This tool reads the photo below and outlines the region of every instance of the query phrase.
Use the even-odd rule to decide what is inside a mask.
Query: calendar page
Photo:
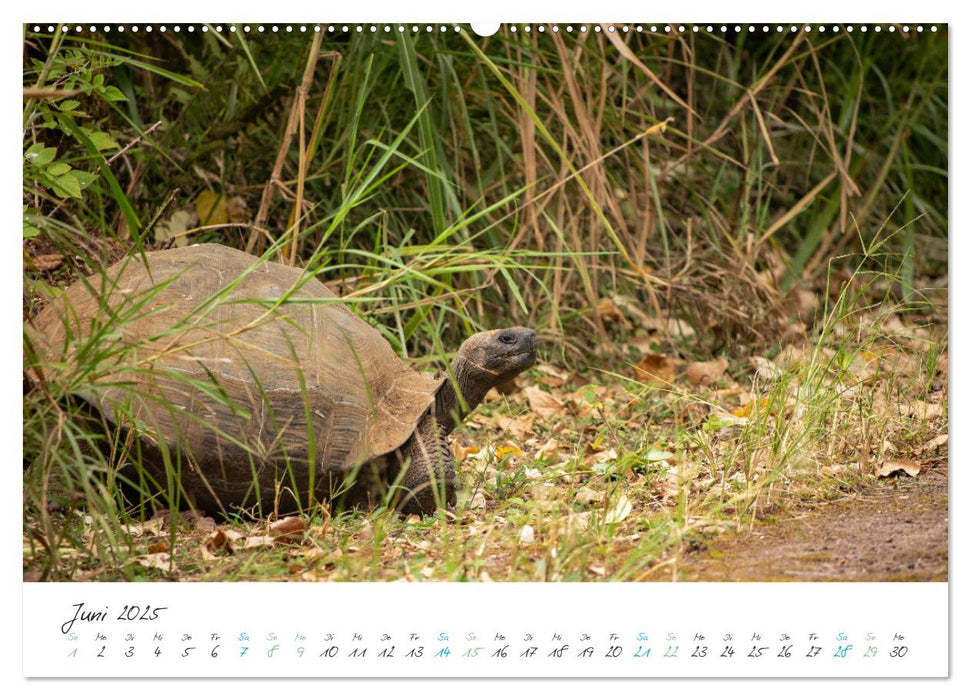
[[[948,22],[769,22],[745,12],[729,23],[645,7],[604,8],[573,15],[443,11],[411,20],[398,7],[263,11],[263,21],[185,8],[185,21],[128,18],[76,8],[21,17],[22,115],[22,676],[27,679],[172,678],[482,679],[949,678],[949,302],[949,150],[949,26]]]

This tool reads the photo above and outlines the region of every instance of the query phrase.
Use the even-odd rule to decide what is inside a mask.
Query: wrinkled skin
[[[448,435],[482,400],[490,389],[511,379],[536,363],[536,332],[529,328],[515,327],[478,333],[464,341],[452,363],[450,376],[438,390],[434,407],[420,421],[414,435],[395,453],[399,470],[389,470],[398,507],[404,513],[430,513],[439,506],[453,507],[456,499],[456,474]],[[402,467],[405,471],[396,487],[394,477]]]

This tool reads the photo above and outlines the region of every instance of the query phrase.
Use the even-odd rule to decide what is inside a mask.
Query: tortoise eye
[[[515,344],[515,336],[510,333],[505,333],[499,336],[500,342],[506,345],[511,345]]]

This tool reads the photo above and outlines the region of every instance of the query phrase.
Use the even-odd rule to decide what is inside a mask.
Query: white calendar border
[[[168,676],[341,677],[653,677],[946,677],[948,673],[948,583],[797,583],[775,584],[671,583],[558,583],[434,583],[395,583],[161,583],[117,584],[25,583],[24,607],[33,622],[24,633],[25,674],[34,677]],[[826,606],[806,605],[821,599]]]
[[[409,5],[383,0],[360,6],[311,7],[307,2],[274,7],[272,14],[255,5],[248,9],[236,4],[227,7],[174,0],[161,7],[132,3],[99,11],[95,4],[52,0],[41,6],[12,8],[17,16],[3,25],[7,56],[2,69],[8,96],[20,88],[20,23],[40,19],[29,12],[42,11],[50,20],[75,19],[77,14],[115,21],[144,22],[165,19],[208,21],[215,19],[263,20],[314,19],[321,15],[340,21],[399,19],[405,21],[457,21],[501,19],[521,21],[581,21],[635,18],[658,11],[664,18],[679,21],[726,21],[766,20],[788,22],[825,21],[875,21],[881,18],[938,21],[956,19],[950,3],[847,3],[825,0],[804,8],[763,1],[742,7],[708,0],[675,7],[649,8],[641,2],[611,0],[595,2],[596,12],[551,2],[525,4],[518,0],[494,0],[476,7],[441,1]],[[969,114],[967,93],[955,76],[967,76],[969,65],[963,18],[950,28],[952,46],[951,91],[951,124]],[[15,454],[20,440],[15,418],[20,412],[14,373],[6,372],[2,389],[9,424],[1,430],[0,454]],[[4,582],[10,600],[23,588],[20,570],[14,567],[15,557],[20,559],[20,517],[5,528],[4,560],[11,564]],[[795,685],[780,681],[762,681],[754,684],[761,692],[784,691],[788,697],[808,688],[813,695],[838,689],[861,690],[859,682],[840,681]],[[961,129],[952,132],[951,189],[961,189],[969,150]],[[966,413],[962,399],[969,389],[960,362],[951,362],[951,416],[955,426]],[[116,681],[109,684],[113,692],[138,692],[141,697],[169,697],[174,689],[167,684],[146,684],[135,681]],[[19,298],[19,251],[10,250],[2,259],[9,268],[0,277],[7,299]],[[20,173],[5,167],[3,209],[5,222],[19,221],[19,200],[12,199]],[[895,690],[917,693],[916,683],[869,680],[866,689],[892,698]],[[587,696],[594,686],[590,682],[546,681],[544,687],[551,686],[564,696]],[[20,342],[10,332],[2,346],[4,367],[12,368],[21,356]],[[6,515],[12,522],[19,511],[20,477],[16,482],[6,484]],[[967,528],[959,508],[951,510],[950,549],[962,541]],[[951,344],[963,358],[967,337],[967,323],[954,319]],[[253,687],[252,680],[220,681],[220,690],[271,692],[269,685]],[[401,682],[393,687],[396,695],[427,697],[427,683]],[[702,688],[730,695],[739,690],[749,696],[753,684],[733,683],[727,686],[703,681]],[[966,244],[958,235],[951,238],[952,268],[968,260]],[[968,220],[966,206],[960,198],[952,198],[952,230]],[[952,559],[950,570],[951,588],[965,580],[968,567],[959,559]],[[952,309],[969,294],[961,275],[951,282]],[[951,659],[962,659],[966,648],[959,628],[951,633]],[[468,686],[460,681],[442,681],[431,686],[435,692],[465,691]],[[958,433],[950,446],[955,463],[961,465],[966,452]],[[681,690],[685,681],[653,681],[650,690]],[[965,491],[959,470],[950,470],[951,494]],[[21,153],[10,138],[3,163],[17,163]],[[331,682],[325,687],[359,692],[358,681]],[[10,100],[4,117],[5,133],[13,134],[15,121]],[[4,310],[7,327],[14,328],[16,305],[8,303]],[[957,620],[963,610],[960,597],[951,595],[952,620]],[[933,684],[935,694],[949,695],[955,684]],[[534,683],[500,683],[494,690],[512,686],[535,690]],[[191,688],[214,690],[211,682],[178,683]],[[21,687],[36,696],[41,684],[25,684],[21,677]],[[608,686],[619,691],[640,687],[627,682]],[[389,690],[390,681],[374,681],[372,689]],[[964,676],[962,664],[952,664],[952,676]],[[68,691],[63,683],[54,683],[52,688],[60,694]],[[4,663],[5,670],[14,653],[9,648]],[[460,595],[474,597],[475,588],[469,588]],[[8,235],[11,250],[16,236]]]

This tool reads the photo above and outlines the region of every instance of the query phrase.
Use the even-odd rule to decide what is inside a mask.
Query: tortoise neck
[[[460,422],[481,403],[491,385],[481,381],[477,381],[472,375],[471,369],[468,363],[464,358],[456,357],[451,366],[451,375],[446,377],[436,396],[435,413],[438,423],[446,434],[451,433],[459,422]]]

